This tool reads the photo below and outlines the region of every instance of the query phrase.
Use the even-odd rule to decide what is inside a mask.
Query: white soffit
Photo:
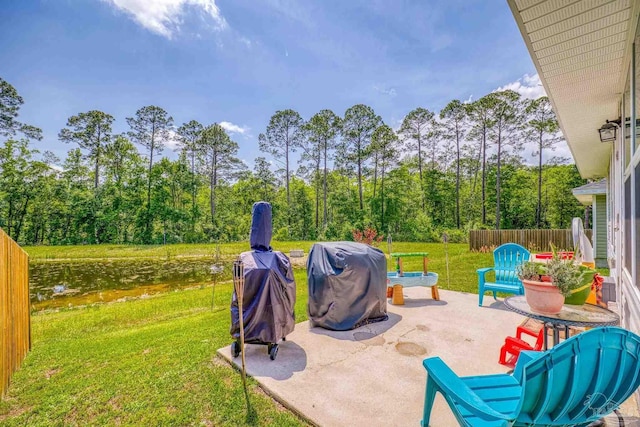
[[[632,7],[638,0],[507,0],[520,29],[544,86],[557,114],[561,127],[581,175],[586,179],[606,176],[612,144],[600,142],[598,130],[607,119],[612,120],[619,117],[619,105],[629,62],[629,54],[627,50],[632,38]]]

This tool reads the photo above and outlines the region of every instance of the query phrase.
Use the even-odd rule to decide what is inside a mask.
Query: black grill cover
[[[279,251],[265,252],[243,252],[240,257],[244,265],[244,271],[245,283],[244,287],[243,316],[245,335],[245,342],[276,343],[294,330],[295,324],[294,308],[296,296],[296,287],[292,269],[289,259]],[[232,297],[231,310],[232,323],[230,332],[235,339],[239,338],[239,317],[237,296],[235,290]]]
[[[253,216],[250,240],[253,251],[240,254],[244,269],[244,286],[243,317],[246,343],[276,343],[294,330],[295,325],[294,308],[296,297],[296,285],[294,279],[293,271],[289,258],[279,251],[272,251],[270,246],[271,232],[271,204],[264,202],[256,202],[253,207]],[[231,327],[230,332],[233,337],[238,339],[240,334],[238,305],[237,296],[234,289],[231,305]]]
[[[309,317],[312,325],[334,330],[346,330],[353,329],[368,323],[387,320],[386,293],[387,282],[386,259],[382,251],[365,244],[349,242],[314,243],[309,255],[307,266],[309,296],[308,301]]]
[[[267,202],[257,202],[253,204],[252,215],[252,222],[250,236],[250,248],[257,251],[271,251],[272,249],[270,245],[272,234],[272,210],[271,205]]]

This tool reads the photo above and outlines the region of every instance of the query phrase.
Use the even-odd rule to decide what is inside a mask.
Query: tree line
[[[49,151],[40,152],[31,147],[31,140],[43,138],[39,128],[17,121],[23,100],[13,86],[0,77],[0,176],[0,226],[18,242],[28,244],[151,243],[226,241],[246,239],[249,230],[252,204],[261,199],[273,204],[274,237],[280,240],[315,239],[349,239],[353,230],[371,227],[398,240],[437,241],[446,230],[453,240],[463,241],[470,228],[566,228],[573,217],[582,215],[583,209],[571,193],[571,189],[584,183],[573,165],[558,157],[542,156],[546,150],[553,150],[561,138],[555,116],[547,97],[528,101],[512,90],[492,92],[473,102],[450,101],[439,113],[422,107],[410,111],[396,129],[381,119],[369,105],[357,104],[347,109],[342,116],[326,108],[306,119],[292,109],[276,111],[257,140],[264,155],[255,158],[252,170],[238,156],[239,146],[218,122],[208,125],[191,120],[177,126],[168,112],[157,106],[144,106],[125,119],[130,130],[122,134],[113,132],[114,116],[96,109],[70,116],[57,137],[72,147],[62,160]],[[178,148],[175,161],[160,155],[172,140]],[[534,156],[536,165],[528,165],[528,156]]]

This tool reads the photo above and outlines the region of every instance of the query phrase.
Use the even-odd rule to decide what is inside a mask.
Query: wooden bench
[[[295,258],[300,258],[304,257],[304,251],[300,249],[294,249],[290,250],[290,257]]]

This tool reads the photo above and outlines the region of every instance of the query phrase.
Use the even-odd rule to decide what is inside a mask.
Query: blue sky
[[[452,99],[474,99],[500,87],[510,87],[532,97],[544,93],[506,0],[440,0],[434,1],[312,0],[24,0],[3,2],[0,32],[0,76],[14,85],[25,100],[20,120],[43,128],[44,139],[33,146],[52,151],[62,158],[72,146],[57,141],[57,134],[71,115],[97,108],[116,117],[115,132],[128,131],[125,119],[144,105],[157,105],[166,109],[178,125],[194,118],[204,124],[223,123],[240,147],[240,155],[249,165],[258,154],[257,138],[277,109],[293,108],[306,119],[325,107],[340,115],[357,102],[369,105],[389,124],[396,127],[405,114],[419,106],[437,111]]]

